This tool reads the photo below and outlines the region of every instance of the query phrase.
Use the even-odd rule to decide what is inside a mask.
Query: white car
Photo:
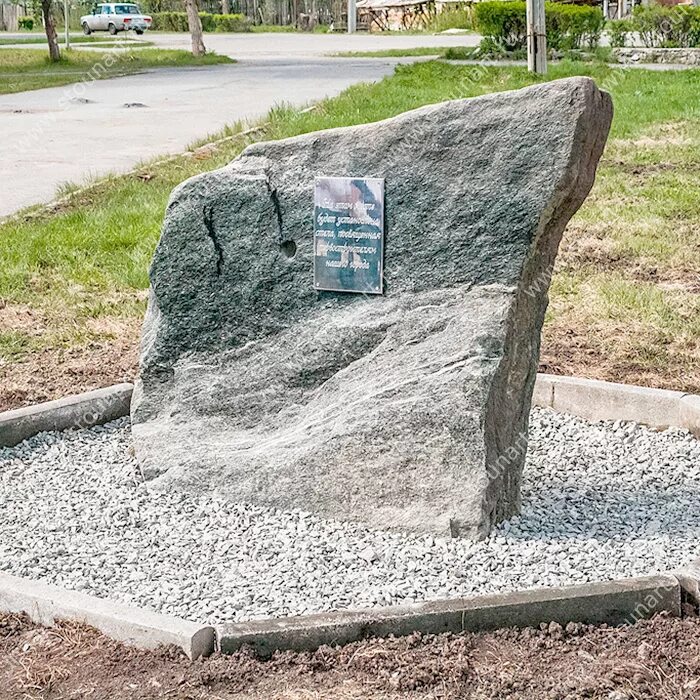
[[[80,21],[84,34],[89,35],[94,31],[107,31],[114,36],[120,31],[132,30],[140,35],[150,28],[152,20],[150,16],[142,14],[138,5],[130,3],[103,3],[95,6],[91,14],[82,16]]]

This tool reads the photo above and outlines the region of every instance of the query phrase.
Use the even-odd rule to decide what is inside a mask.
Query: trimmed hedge
[[[599,7],[553,3],[555,2],[545,3],[547,41],[549,46],[554,49],[576,49],[586,47],[593,49],[599,45],[600,38],[605,22],[602,12]]]
[[[203,31],[208,32],[218,31],[223,32],[245,32],[250,31],[250,21],[242,14],[215,14],[200,12],[199,14],[202,24]],[[185,32],[189,31],[187,16],[186,12],[161,12],[152,14],[152,22],[151,29],[156,31]]]
[[[501,47],[501,51],[511,51],[526,48],[526,25],[525,2],[518,0],[492,0],[480,2],[475,5],[475,23],[476,29],[484,38],[483,44],[489,41],[489,48],[493,45]]]
[[[242,14],[214,14],[213,16],[214,27],[214,31],[225,32],[246,32],[251,31],[250,22],[246,16]]]
[[[475,22],[477,31],[485,37],[481,47],[492,54],[526,49],[527,34],[526,23],[526,3],[521,0],[488,0],[475,4]],[[547,40],[549,48],[558,49],[594,48],[598,45],[604,22],[601,10],[595,7],[546,2],[545,7]]]

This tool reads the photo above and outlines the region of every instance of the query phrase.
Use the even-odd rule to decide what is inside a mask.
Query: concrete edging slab
[[[579,378],[545,374],[538,374],[533,395],[533,405],[550,408],[556,412],[572,414],[591,421],[608,420],[634,421],[656,429],[664,429],[672,426],[686,429],[700,438],[700,396],[674,391]]]
[[[11,447],[36,434],[46,431],[58,431],[73,428],[86,428],[106,423],[129,414],[133,384],[124,383],[89,392],[65,397],[60,399],[0,413],[0,447]]]
[[[252,648],[260,657],[268,657],[277,650],[310,651],[324,645],[344,644],[370,637],[404,636],[417,631],[426,634],[488,631],[504,627],[530,627],[554,621],[564,625],[570,622],[620,624],[631,623],[663,611],[679,617],[681,610],[681,588],[678,580],[669,574],[633,579],[440,601],[359,611],[345,611],[289,618],[271,619],[216,626],[220,651],[230,654],[245,646]]]
[[[680,422],[679,426],[687,429],[696,436],[700,438],[700,396],[687,394],[680,399],[680,414],[679,418]]]
[[[215,628],[133,607],[28,579],[0,573],[0,610],[9,613],[26,613],[35,623],[51,626],[56,619],[82,622],[95,628],[110,638],[143,648],[151,649],[161,645],[174,644],[183,650],[191,660],[208,655],[214,651],[216,643]]]
[[[0,573],[0,612],[25,613],[36,623],[51,626],[58,619],[77,621],[92,626],[110,638],[146,649],[172,644],[181,648],[191,660],[211,654],[217,647],[222,653],[231,653],[248,646],[260,657],[267,658],[278,650],[311,651],[325,645],[342,645],[372,637],[404,636],[416,632],[431,634],[485,631],[511,627],[533,627],[554,621],[564,625],[570,622],[617,625],[630,624],[663,611],[678,617],[681,613],[681,592],[688,584],[674,575],[660,575],[600,583],[541,589],[356,611],[347,611],[210,626],[202,625],[27,579]]]

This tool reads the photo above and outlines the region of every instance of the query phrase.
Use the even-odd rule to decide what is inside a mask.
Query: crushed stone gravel
[[[87,430],[40,434],[13,448],[0,448],[0,567],[3,571],[201,622],[212,623],[382,605],[646,575],[675,568],[700,556],[700,442],[678,428],[656,433],[633,423],[588,423],[575,417],[533,408],[522,492],[522,514],[501,525],[486,541],[474,542],[371,530],[355,524],[325,520],[304,512],[282,512],[224,500],[155,491],[142,482],[133,454],[128,419]]]

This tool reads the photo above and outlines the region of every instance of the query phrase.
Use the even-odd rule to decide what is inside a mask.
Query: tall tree
[[[199,15],[199,9],[197,0],[185,0],[185,5],[191,37],[192,52],[194,56],[202,56],[207,52],[203,41],[203,33],[201,19]]]
[[[40,4],[45,31],[47,38],[50,61],[55,62],[60,61],[60,52],[55,22],[52,13],[52,0],[41,0]]]

